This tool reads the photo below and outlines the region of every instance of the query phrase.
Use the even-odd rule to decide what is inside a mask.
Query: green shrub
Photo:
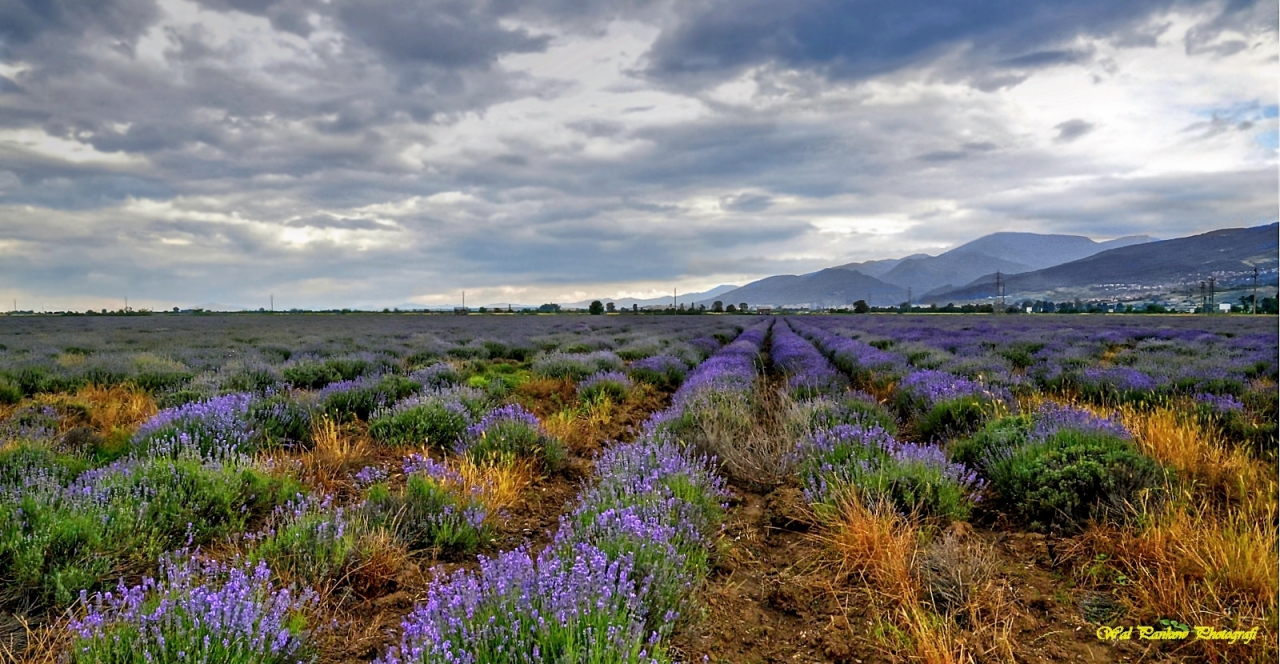
[[[311,436],[313,409],[311,405],[300,402],[288,394],[276,394],[252,401],[248,409],[247,420],[253,432],[254,446],[259,448],[283,445],[300,446],[309,446],[312,440]]]
[[[488,535],[485,507],[478,499],[459,489],[463,485],[455,474],[439,465],[431,464],[424,469],[408,468],[406,483],[401,491],[393,492],[383,483],[372,485],[367,492],[364,509],[370,524],[385,527],[403,544],[412,549],[436,549],[446,554],[457,555],[473,552]]]
[[[340,373],[334,368],[324,363],[312,361],[305,361],[286,367],[282,371],[283,378],[293,387],[300,389],[318,389],[335,382],[342,380]]]
[[[985,426],[971,437],[953,440],[949,449],[949,455],[952,461],[963,464],[981,471],[985,469],[987,460],[997,455],[1001,455],[1029,442],[1032,423],[1028,415],[1019,415],[1001,418],[988,422]]]
[[[200,546],[244,529],[247,523],[266,514],[286,496],[298,492],[297,482],[276,479],[240,460],[205,461],[183,456],[123,460],[104,468],[81,473],[73,479],[52,473],[27,479],[0,507],[0,605],[38,609],[69,606],[82,589],[93,590],[117,581],[122,574],[138,572],[154,563],[158,555],[186,544]]]
[[[1130,442],[1102,433],[1063,429],[1042,440],[1015,448],[1006,455],[990,460],[985,468],[992,487],[1002,502],[1037,528],[1078,528],[1091,520],[1105,520],[1121,515],[1146,492],[1159,486],[1164,476],[1162,468],[1154,461],[1140,453]]]
[[[369,422],[370,435],[379,443],[392,446],[429,444],[439,449],[449,449],[461,438],[470,422],[469,412],[460,402],[436,396],[427,396],[401,403],[393,408],[376,413]]]
[[[5,405],[18,403],[23,398],[23,391],[20,386],[11,381],[6,378],[0,377],[0,403]]]
[[[342,508],[332,508],[328,500],[320,501],[299,496],[276,510],[266,531],[256,536],[247,558],[253,563],[264,561],[270,569],[288,579],[299,579],[311,586],[321,586],[343,578],[358,559],[358,530]]]
[[[927,440],[943,440],[967,435],[981,427],[986,418],[989,408],[980,398],[973,396],[964,396],[957,398],[938,402],[916,420],[915,429],[920,437]]]

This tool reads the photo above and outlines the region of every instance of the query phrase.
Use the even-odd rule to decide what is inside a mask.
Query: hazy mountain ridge
[[[1280,248],[1280,224],[1273,224],[1248,228],[1222,229],[1187,237],[1115,248],[1078,260],[1026,273],[1009,275],[1004,278],[1006,300],[1057,291],[1074,290],[1073,295],[1115,296],[1132,289],[1168,287],[1197,282],[1212,276],[1224,281],[1251,275],[1254,266],[1273,273]],[[994,295],[994,273],[988,273],[964,286],[936,294],[926,299],[939,303],[989,298]]]
[[[916,254],[902,258],[875,260],[846,264],[805,275],[779,275],[759,280],[713,298],[728,302],[778,306],[807,304],[814,307],[844,306],[861,299],[874,306],[894,305],[911,298],[915,300],[947,292],[998,271],[1007,274],[1025,273],[1083,258],[1116,248],[1154,241],[1150,236],[1129,236],[1099,243],[1085,236],[1051,235],[1017,232],[1001,232],[984,236],[936,256]]]

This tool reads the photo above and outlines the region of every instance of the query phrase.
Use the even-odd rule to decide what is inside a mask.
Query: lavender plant
[[[456,471],[427,457],[415,454],[406,458],[403,469],[407,481],[402,491],[393,493],[386,484],[376,483],[368,489],[362,510],[371,524],[385,527],[408,547],[418,549],[434,548],[450,555],[467,553],[476,549],[488,532],[486,520],[488,513],[481,499],[482,487],[469,486]]]
[[[594,374],[577,384],[577,393],[580,399],[586,401],[591,401],[606,397],[616,402],[621,402],[633,387],[632,381],[626,374],[619,371],[607,371]]]
[[[689,370],[684,361],[672,355],[662,354],[657,354],[633,361],[627,368],[629,375],[635,380],[647,383],[666,390],[675,390],[679,388]]]
[[[848,390],[849,380],[842,374],[808,341],[800,336],[786,323],[774,326],[770,351],[774,365],[787,376],[787,389],[794,398],[809,398],[826,394],[839,394]]]
[[[227,448],[244,452],[251,448],[254,437],[249,421],[249,410],[254,398],[251,394],[235,393],[160,411],[141,426],[133,436],[133,445],[140,450],[149,450],[162,441],[170,441],[180,438],[201,453],[208,454]]]
[[[412,664],[506,662],[518,663],[573,662],[596,664],[669,662],[659,643],[665,631],[646,631],[637,588],[643,589],[643,581],[636,578],[630,559],[610,560],[603,552],[583,543],[572,548],[572,557],[562,558],[549,548],[536,560],[523,548],[491,558],[481,557],[479,572],[460,571],[446,581],[432,586],[425,601],[405,619],[400,643],[376,661],[380,664]]]
[[[457,392],[445,390],[415,396],[397,403],[392,407],[375,411],[370,418],[369,431],[375,440],[385,445],[430,445],[440,449],[450,448],[457,444],[472,422],[470,413]]]
[[[810,503],[828,509],[836,506],[846,492],[852,491],[868,502],[886,501],[902,512],[949,520],[966,518],[973,502],[979,499],[983,483],[973,471],[962,465],[949,462],[941,448],[896,440],[879,426],[839,425],[831,429],[819,432],[800,443],[796,451],[804,495]]]
[[[468,427],[455,449],[458,454],[468,456],[478,462],[518,459],[531,459],[537,461],[545,470],[554,471],[562,462],[565,454],[563,444],[556,438],[548,434],[537,417],[518,404],[510,404],[490,411],[476,423]]]
[[[299,494],[283,505],[277,507],[264,530],[245,536],[250,546],[247,558],[251,563],[263,562],[277,574],[292,580],[302,580],[314,588],[341,579],[357,560],[357,529],[349,513],[341,507],[334,506],[331,495],[318,498]]]
[[[296,484],[271,477],[246,458],[230,452],[216,458],[202,456],[193,444],[149,457],[130,456],[104,467],[77,473],[54,460],[37,460],[28,466],[26,476],[0,486],[0,599],[0,604],[45,608],[66,606],[81,589],[94,589],[115,576],[134,571],[163,552],[188,542],[201,544],[240,530],[253,519],[269,511],[283,496],[296,492]]]
[[[81,604],[86,615],[70,624],[75,640],[70,652],[71,664],[140,664],[158,662],[216,662],[226,664],[295,664],[314,660],[308,651],[305,615],[316,599],[308,589],[300,592],[272,585],[270,569],[264,564],[248,565],[241,563],[221,564],[193,558],[161,559],[160,577],[148,577],[132,587],[122,581],[115,592],[81,593]]]

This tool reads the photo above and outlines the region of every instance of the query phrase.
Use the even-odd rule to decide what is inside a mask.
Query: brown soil
[[[797,489],[784,486],[765,495],[735,488],[717,562],[700,597],[701,615],[688,618],[672,639],[672,653],[678,661],[728,663],[778,662],[852,664],[911,661],[875,635],[876,620],[851,586],[839,582],[834,570],[823,562],[823,544],[817,533],[809,531],[807,513]],[[1146,649],[1138,641],[1107,643],[1096,639],[1097,624],[1084,619],[1082,607],[1093,598],[1090,592],[1073,588],[1071,571],[1054,556],[1065,549],[1068,541],[1030,533],[977,529],[968,534],[992,545],[998,559],[998,580],[1012,595],[1014,659],[1018,662],[1097,662],[1162,661],[1169,658],[1157,651]],[[977,662],[1001,661],[999,655],[975,656]],[[1128,624],[1121,616],[1114,624]]]

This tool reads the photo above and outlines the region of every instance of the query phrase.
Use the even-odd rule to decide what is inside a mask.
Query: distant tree
[[[638,312],[638,303],[633,303],[633,307],[632,311],[634,312]]]
[[[611,313],[615,312],[616,308],[614,302],[610,302],[606,304],[606,311]]]
[[[558,313],[560,310],[560,305],[553,303],[548,303],[542,305],[538,307],[537,311],[540,313]]]
[[[741,302],[738,306],[738,310],[743,313],[747,313],[749,310],[749,305],[745,302]]]
[[[726,308],[726,312],[730,313],[734,313],[738,310],[737,309],[734,304],[729,304]]]
[[[724,305],[722,301],[717,300],[713,302],[712,309],[713,312],[721,313],[724,312]]]
[[[589,308],[589,313],[592,315],[598,315],[603,314],[605,310],[602,302],[598,300],[595,300],[590,303]]]
[[[864,314],[869,312],[870,308],[868,304],[865,300],[857,300],[854,304],[854,313],[859,314]]]
[[[482,306],[478,308],[478,312],[484,314],[482,313],[487,313],[487,308],[483,306]]]

